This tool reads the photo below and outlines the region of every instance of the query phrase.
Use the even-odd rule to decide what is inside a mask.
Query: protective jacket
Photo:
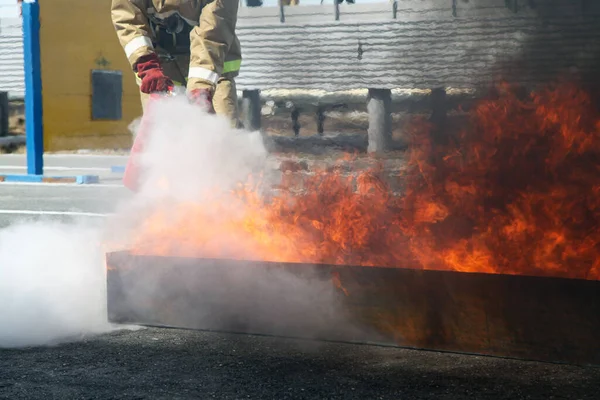
[[[239,0],[112,0],[111,16],[119,40],[133,69],[140,57],[156,52],[157,47],[172,55],[190,54],[187,88],[214,87],[221,76],[226,75],[233,77],[237,76],[241,62],[241,53],[240,44],[235,32]]]

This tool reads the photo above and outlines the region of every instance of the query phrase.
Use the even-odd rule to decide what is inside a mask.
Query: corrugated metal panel
[[[241,9],[238,30],[244,58],[238,84],[240,89],[307,89],[342,90],[371,87],[380,88],[415,88],[450,87],[469,88],[489,84],[492,79],[500,77],[527,84],[534,84],[554,77],[563,72],[578,72],[586,78],[599,76],[600,70],[600,2],[585,2],[566,0],[552,0],[531,9],[525,0],[517,12],[508,9],[502,0],[481,0],[457,1],[454,14],[450,0],[405,0],[397,2],[397,18],[393,18],[393,3],[340,5],[340,21],[334,21],[334,5],[285,7],[285,22],[280,23],[278,7]]]
[[[10,97],[20,97],[24,96],[25,89],[24,78],[24,67],[22,43],[22,30],[21,19],[18,17],[0,17],[0,91],[8,91]],[[5,7],[0,7],[0,14],[3,14]]]

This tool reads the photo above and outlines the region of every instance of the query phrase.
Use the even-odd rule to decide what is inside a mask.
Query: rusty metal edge
[[[318,271],[323,279],[331,279],[343,294],[345,306],[355,320],[377,332],[377,338],[366,337],[349,340],[322,337],[317,340],[337,341],[486,356],[591,366],[600,366],[600,349],[596,346],[595,335],[600,329],[600,282],[574,279],[425,270],[405,268],[389,268],[254,262],[132,255],[127,251],[107,253],[109,314],[114,308],[110,303],[114,301],[115,277],[127,270],[135,276],[152,263],[169,265],[217,263],[226,268],[234,268],[241,263],[246,267],[268,265],[272,268],[284,268],[301,274],[303,269]],[[126,320],[125,323],[137,323],[141,325],[158,325],[149,321]],[[260,333],[233,329],[231,332],[254,334]],[[190,328],[181,324],[174,324],[174,328]],[[225,332],[227,329],[201,329]],[[108,318],[118,323],[118,319],[113,315]]]

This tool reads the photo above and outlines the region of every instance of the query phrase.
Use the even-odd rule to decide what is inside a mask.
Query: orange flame
[[[198,204],[180,204],[175,211],[162,210],[151,216],[141,228],[134,251],[140,253],[198,256],[216,258],[256,259],[270,261],[365,265],[394,265],[398,257],[388,251],[396,246],[395,240],[402,240],[399,224],[389,219],[394,201],[387,188],[372,172],[361,172],[356,179],[323,172],[305,181],[303,193],[293,195],[289,190],[268,200],[250,190],[239,190],[233,197],[225,196]]]
[[[411,138],[407,172],[401,177],[407,192],[396,197],[384,181],[381,167],[344,176],[342,172],[318,171],[300,181],[304,189],[296,194],[292,188],[296,181],[285,178],[279,193],[267,198],[249,184],[232,195],[178,206],[174,211],[158,210],[141,226],[134,250],[141,253],[351,265],[440,269],[475,272],[561,276],[575,278],[600,279],[600,119],[596,118],[589,95],[571,86],[565,85],[535,93],[528,98],[521,98],[507,86],[501,86],[498,98],[483,100],[471,111],[468,126],[447,144],[434,144],[427,123],[416,120],[409,130]]]
[[[406,209],[413,210],[425,209],[429,212],[408,211],[405,233],[411,238],[411,249],[423,265],[459,270],[498,273],[543,275],[599,279],[600,229],[600,120],[596,117],[588,95],[572,86],[565,85],[532,94],[529,99],[520,99],[508,86],[503,86],[500,98],[481,101],[471,114],[470,126],[461,132],[454,143],[436,148],[425,136],[415,137],[411,160],[415,173],[408,175],[409,190],[405,198]]]

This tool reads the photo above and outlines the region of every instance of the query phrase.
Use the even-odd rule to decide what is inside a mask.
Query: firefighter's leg
[[[213,105],[216,113],[227,117],[231,121],[232,127],[236,128],[239,126],[238,119],[238,107],[237,94],[235,80],[234,76],[228,76],[226,74],[220,78],[216,86],[215,92],[213,96]]]

